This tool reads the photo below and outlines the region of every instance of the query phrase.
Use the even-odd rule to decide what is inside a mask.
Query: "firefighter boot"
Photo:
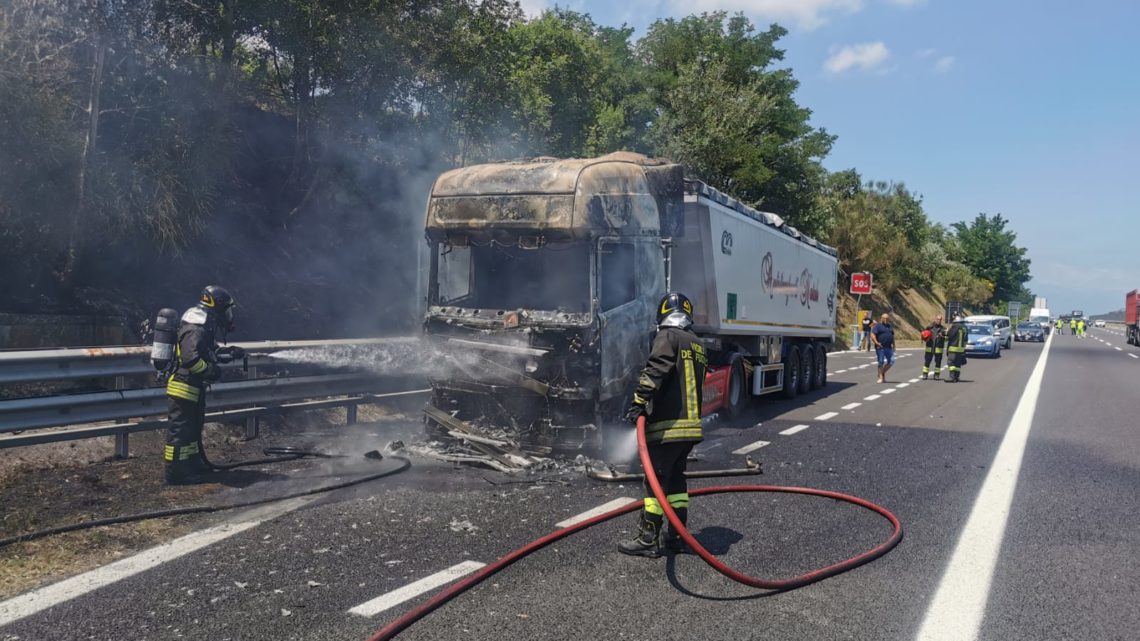
[[[940,378],[940,369],[934,371],[933,376],[934,380],[939,380]]]
[[[924,371],[921,377],[922,380],[928,380],[928,373]],[[937,377],[937,374],[934,375]]]
[[[663,537],[663,547],[668,554],[678,554],[686,552],[687,548],[683,540],[673,528],[670,523],[668,529]],[[681,507],[675,509],[676,514],[682,525],[687,525],[688,508]]]
[[[164,477],[166,485],[188,485],[202,483],[204,480],[194,461],[198,458],[198,450],[195,443],[188,446],[166,445],[164,455],[165,464]]]
[[[659,538],[664,515],[647,513],[643,511],[638,526],[638,534],[633,540],[620,542],[618,546],[620,552],[629,555],[653,558],[661,556],[659,545]]]

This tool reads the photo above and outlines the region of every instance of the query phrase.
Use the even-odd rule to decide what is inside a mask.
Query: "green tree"
[[[1024,286],[1030,278],[1030,261],[1026,256],[1026,248],[1016,246],[1016,233],[1006,229],[1008,221],[999,214],[991,216],[981,212],[971,223],[957,222],[953,226],[961,254],[960,261],[978,277],[994,284],[990,304],[1011,300],[1024,300],[1031,299]]]

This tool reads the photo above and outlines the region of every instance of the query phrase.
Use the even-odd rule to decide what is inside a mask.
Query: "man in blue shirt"
[[[876,349],[876,353],[878,364],[878,383],[885,383],[885,375],[894,362],[895,342],[889,314],[884,313],[877,324],[873,327],[871,337]]]

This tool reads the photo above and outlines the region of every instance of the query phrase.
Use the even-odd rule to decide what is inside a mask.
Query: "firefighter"
[[[1085,336],[1086,328],[1086,323],[1083,318],[1078,321],[1077,328],[1078,332],[1078,336],[1083,338]]]
[[[959,383],[961,368],[966,362],[965,352],[968,335],[962,315],[958,315],[953,319],[953,323],[947,333],[946,343],[947,347],[949,376],[947,382]]]
[[[943,316],[940,314],[935,316],[932,323],[923,330],[925,346],[924,364],[922,372],[922,379],[927,381],[930,371],[930,366],[932,359],[935,365],[933,376],[935,380],[939,379],[945,344],[946,331],[943,325]]]
[[[1072,319],[1071,317],[1069,322],[1070,332],[1071,335],[1077,335],[1077,322],[1074,316]]]
[[[239,347],[218,348],[217,341],[219,337],[224,341],[226,334],[234,329],[235,299],[222,287],[211,285],[203,289],[199,303],[184,313],[179,326],[173,373],[168,380],[166,389],[169,402],[169,429],[164,453],[165,469],[165,480],[168,485],[182,485],[203,482],[203,474],[210,470],[202,453],[201,438],[205,416],[206,387],[220,378],[220,364],[245,355]]]
[[[1062,321],[1059,317],[1056,321],[1055,326],[1056,332],[1054,332],[1058,335],[1061,335],[1063,330],[1062,323]]]
[[[702,391],[707,365],[705,349],[691,330],[693,303],[681,293],[669,293],[661,299],[657,309],[658,331],[654,339],[648,360],[642,371],[626,420],[636,425],[638,417],[646,416],[646,439],[650,461],[669,502],[682,523],[687,522],[689,498],[684,474],[688,455],[694,445],[702,440],[701,415]],[[664,511],[646,482],[646,495],[635,538],[619,544],[619,551],[630,555],[656,557],[664,552],[681,552],[684,544],[672,528],[662,537]]]

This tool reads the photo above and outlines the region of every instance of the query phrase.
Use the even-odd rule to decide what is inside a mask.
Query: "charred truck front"
[[[653,335],[656,301],[668,290],[670,273],[687,272],[674,283],[697,301],[698,331],[719,355],[723,370],[709,375],[706,409],[717,409],[734,393],[743,404],[754,372],[765,366],[774,373],[781,362],[785,330],[763,331],[766,324],[746,325],[738,341],[710,313],[719,314],[717,300],[701,301],[702,296],[719,296],[715,281],[719,269],[707,255],[709,202],[703,204],[704,218],[686,211],[717,193],[696,181],[685,181],[684,167],[627,152],[594,159],[547,159],[466,167],[445,173],[434,184],[427,207],[426,236],[431,249],[428,305],[423,331],[439,353],[447,356],[448,374],[432,381],[434,407],[476,427],[501,432],[526,443],[569,450],[597,443],[601,426],[617,421],[630,398]],[[830,313],[817,315],[803,340],[812,354],[823,353],[817,342],[834,338],[835,252],[808,239],[823,259],[819,282],[805,269],[794,285],[805,287],[808,297],[827,287]],[[761,287],[761,258],[746,257],[757,294]],[[783,382],[783,369],[769,380],[764,392]],[[786,231],[775,235],[801,244]]]

